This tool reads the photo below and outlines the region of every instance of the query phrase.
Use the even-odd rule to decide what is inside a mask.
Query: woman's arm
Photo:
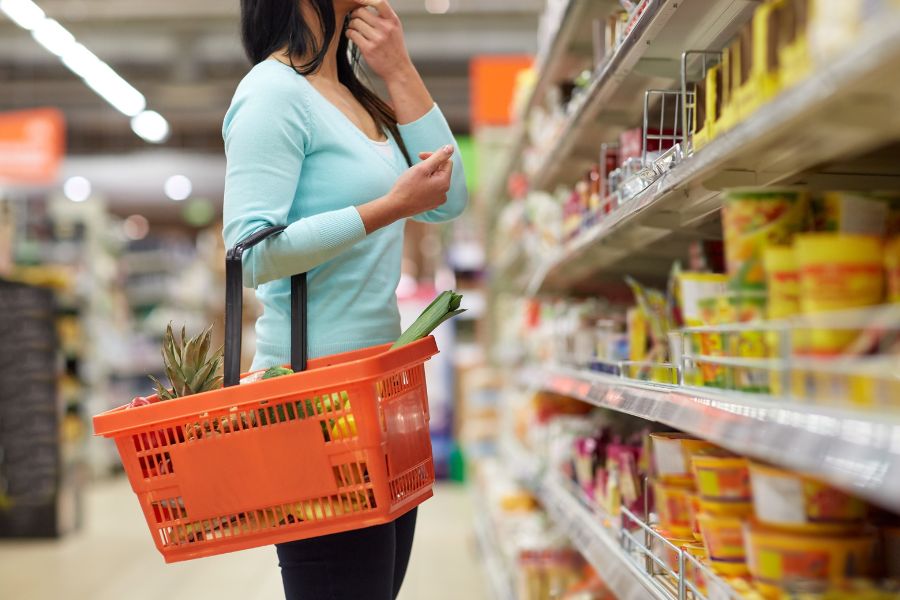
[[[225,118],[223,129],[227,162],[223,214],[225,244],[230,248],[251,234],[266,227],[287,224],[311,134],[303,100],[289,80],[272,80],[259,77],[240,88]],[[366,236],[366,227],[357,208],[349,207],[304,218],[288,225],[287,229],[250,250],[244,257],[244,285],[255,288],[264,283],[307,271],[343,252]]]
[[[422,160],[420,155],[429,154],[446,144],[454,147],[452,176],[446,203],[437,209],[429,211],[422,211],[413,219],[428,222],[440,222],[452,219],[460,215],[467,206],[468,196],[461,156],[454,137],[442,113],[436,105],[409,57],[403,37],[402,25],[387,0],[360,0],[360,2],[376,9],[376,14],[364,7],[353,11],[347,35],[360,49],[370,68],[385,81],[399,124],[400,133],[414,164]]]
[[[244,284],[249,287],[308,271],[347,250],[367,235],[396,221],[420,213],[422,205],[432,210],[441,206],[450,183],[450,149],[443,150],[405,173],[388,194],[364,204],[302,218],[290,224],[288,218],[311,138],[309,111],[302,92],[288,79],[269,80],[261,78],[239,88],[223,126],[227,160],[224,209],[224,236],[227,247],[231,247],[256,231],[275,225],[288,225],[285,231],[268,239],[247,252],[244,258]]]

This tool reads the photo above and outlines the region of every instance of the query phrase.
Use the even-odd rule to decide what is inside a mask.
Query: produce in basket
[[[463,296],[452,291],[445,291],[436,298],[423,312],[413,324],[400,337],[391,348],[395,349],[411,343],[428,336],[440,325],[451,318],[465,312],[466,309],[459,309]]]
[[[159,400],[170,400],[212,390],[222,389],[223,384],[222,368],[223,360],[223,351],[221,347],[210,354],[211,338],[211,326],[198,336],[188,339],[185,328],[182,327],[180,343],[175,337],[170,323],[167,327],[163,341],[162,352],[166,374],[172,387],[168,389],[157,379],[151,375],[151,379],[155,384]]]
[[[261,379],[263,380],[275,378],[288,375],[294,374],[293,370],[289,368],[279,366],[275,366],[270,368],[263,374]]]

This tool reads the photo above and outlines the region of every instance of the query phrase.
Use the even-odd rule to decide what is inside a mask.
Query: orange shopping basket
[[[307,361],[306,274],[291,277],[293,375],[239,385],[242,297],[242,253],[285,227],[274,227],[252,235],[229,251],[226,262],[226,324],[224,389],[134,408],[121,407],[94,417],[95,434],[114,439],[131,486],[136,493],[155,544],[168,563],[368,527],[392,521],[431,497],[434,478],[424,363],[439,351],[432,336],[394,350],[386,345]]]

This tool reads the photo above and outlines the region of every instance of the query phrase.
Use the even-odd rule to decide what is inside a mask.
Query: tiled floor
[[[126,481],[120,479],[93,485],[86,498],[87,524],[83,531],[60,541],[0,542],[0,599],[11,600],[278,600],[283,598],[274,552],[270,547],[187,563],[165,565],[150,540],[137,504]],[[443,486],[438,488],[435,498],[422,505],[412,562],[400,600],[487,600],[484,577],[477,562],[471,531],[471,508],[466,490],[458,487]]]

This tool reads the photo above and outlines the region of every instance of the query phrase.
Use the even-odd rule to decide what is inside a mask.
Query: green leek
[[[436,298],[423,312],[417,319],[400,337],[392,347],[394,349],[411,343],[428,336],[440,325],[451,318],[464,312],[466,309],[459,309],[463,296],[452,291],[445,291]]]

